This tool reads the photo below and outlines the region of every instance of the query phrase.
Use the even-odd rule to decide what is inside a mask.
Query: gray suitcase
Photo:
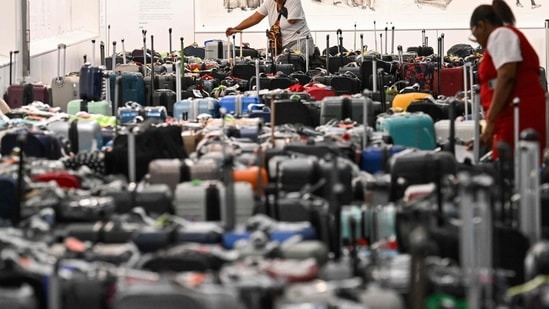
[[[75,153],[100,150],[103,145],[103,139],[100,124],[94,120],[75,120],[71,121],[65,120],[67,121],[56,121],[48,124],[48,130],[52,131],[55,135],[63,137],[71,143],[71,152]]]
[[[207,221],[208,218],[212,221],[226,221],[226,202],[225,195],[226,189],[223,183],[213,180],[198,182],[194,181],[181,183],[176,186],[174,205],[175,209],[175,214],[191,221]],[[247,219],[252,216],[254,208],[254,193],[251,184],[244,182],[234,182],[235,189],[234,190],[236,210],[236,224],[245,223]],[[212,195],[208,197],[208,190],[215,190],[216,187],[220,195],[212,197],[215,200],[208,205],[207,201]]]
[[[66,74],[66,44],[58,44],[58,72],[56,77],[52,79],[51,86],[52,106],[56,107],[60,107],[63,112],[67,112],[67,104],[71,101],[80,99],[79,88],[79,73],[72,73]],[[63,68],[61,71],[61,49],[63,49]]]
[[[122,287],[117,291],[112,309],[148,309],[152,308],[173,309],[189,308],[200,309],[216,309],[220,308],[229,309],[237,309],[244,308],[234,291],[217,285],[209,284],[201,284],[200,286],[191,288],[170,283],[170,281],[161,278],[159,282],[149,283],[138,283]]]
[[[27,284],[24,284],[18,287],[0,287],[0,308],[19,309],[35,309],[39,308],[38,302],[35,296],[35,292],[31,286]]]
[[[174,159],[157,159],[150,162],[149,167],[149,183],[154,184],[167,184],[174,194],[178,184],[187,180],[212,180],[219,179],[221,176],[220,169],[214,160],[200,160],[196,163],[189,159],[184,160]]]
[[[358,96],[351,97],[341,96],[335,97],[326,97],[321,101],[320,120],[321,125],[325,124],[332,120],[344,120],[348,118],[362,125],[363,119],[364,104],[365,100],[364,97]],[[374,127],[376,120],[374,104],[371,100],[367,100],[368,108],[367,106],[368,114],[367,121],[369,126]]]

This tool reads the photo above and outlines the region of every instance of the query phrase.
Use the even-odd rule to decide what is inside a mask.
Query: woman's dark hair
[[[514,15],[510,7],[502,0],[493,0],[492,5],[481,5],[476,8],[473,12],[470,22],[471,27],[475,26],[479,21],[484,21],[496,26],[510,25],[514,25],[516,20]]]

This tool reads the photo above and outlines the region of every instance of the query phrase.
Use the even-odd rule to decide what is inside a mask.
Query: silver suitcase
[[[63,121],[56,121],[48,124],[47,128],[56,135],[64,138],[70,142],[71,146],[71,152],[75,153],[100,150],[102,146],[103,140],[101,128],[97,121],[93,120],[76,120],[70,121],[67,120]]]
[[[226,216],[225,185],[219,181],[214,180],[210,181],[203,181],[199,182],[195,181],[181,183],[176,186],[174,206],[176,215],[192,221],[205,221],[209,219],[213,221],[226,221]],[[254,193],[251,184],[244,182],[234,182],[236,212],[235,215],[237,224],[242,223],[252,216],[254,207]],[[218,191],[218,197],[214,197],[213,204],[207,205],[207,202],[209,189]]]
[[[57,76],[53,78],[51,83],[52,101],[52,106],[56,107],[60,107],[63,112],[67,112],[67,104],[71,101],[75,100],[80,99],[79,88],[79,73],[72,73],[66,74],[66,44],[58,44],[58,72]],[[61,70],[61,49],[63,49],[63,70]]]

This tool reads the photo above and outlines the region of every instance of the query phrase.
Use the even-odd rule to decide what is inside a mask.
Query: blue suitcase
[[[199,114],[208,114],[215,118],[220,118],[220,103],[217,99],[209,97],[210,98],[196,99],[187,99],[176,102],[173,107],[173,117],[179,120],[186,120],[193,119],[197,118]]]
[[[307,222],[279,222],[275,228],[269,233],[269,239],[272,241],[277,241],[282,243],[294,236],[300,236],[302,240],[315,240],[318,238],[315,229]],[[223,235],[223,239],[222,243],[225,248],[229,249],[233,249],[236,243],[241,240],[245,240],[250,238],[253,232],[248,230],[236,228],[236,230],[227,232]]]
[[[79,87],[80,99],[88,101],[100,101],[103,96],[103,70],[99,67],[90,65],[86,63],[81,67],[79,75],[80,79]]]
[[[395,154],[401,151],[406,149],[406,147],[397,145],[382,145],[380,146],[367,146],[362,152],[360,162],[360,169],[369,173],[373,174],[387,171],[387,164],[389,159]]]
[[[227,113],[236,115],[240,116],[248,112],[248,106],[253,104],[256,105],[261,103],[259,97],[242,95],[228,95],[230,96],[225,96],[220,99],[220,107],[225,108]]]
[[[376,131],[386,132],[392,137],[394,145],[398,145],[413,148],[417,148],[423,150],[434,150],[436,147],[436,135],[432,118],[426,114],[420,112],[418,113],[402,113],[388,114],[377,118],[376,127]]]

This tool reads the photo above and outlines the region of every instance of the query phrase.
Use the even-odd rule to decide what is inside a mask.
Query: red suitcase
[[[463,77],[464,71],[462,66],[459,67],[445,68],[440,69],[441,78],[440,89],[438,83],[438,76],[439,72],[437,69],[434,74],[433,86],[433,90],[439,95],[448,96],[455,96],[457,92],[463,91],[464,87],[464,79]]]
[[[40,84],[33,84],[33,101],[39,101],[46,104],[51,105],[51,99],[50,101],[51,95],[51,88],[46,85]]]

